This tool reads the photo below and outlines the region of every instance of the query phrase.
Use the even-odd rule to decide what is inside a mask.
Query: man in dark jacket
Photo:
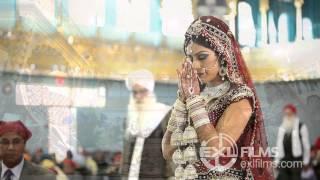
[[[10,122],[0,121],[0,145],[2,156],[2,162],[0,168],[1,175],[1,179],[6,180],[54,180],[55,176],[47,170],[40,167],[29,162],[24,160],[23,155],[25,149],[26,143],[30,138],[32,134],[24,125],[21,121],[14,121]]]

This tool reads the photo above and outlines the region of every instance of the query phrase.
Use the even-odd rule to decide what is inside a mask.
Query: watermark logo
[[[302,168],[303,166],[303,161],[282,161],[278,162],[270,161],[264,161],[260,159],[254,159],[250,161],[241,161],[240,164],[241,168],[245,169],[246,168],[270,168],[275,169],[290,168],[288,169],[295,168]]]
[[[248,146],[238,147],[234,139],[228,135],[223,133],[219,133],[219,134],[201,143],[200,152],[200,159],[203,163],[208,169],[221,172],[232,167],[236,162],[239,157],[248,157],[251,159],[248,161],[241,161],[240,164],[243,167],[256,167],[263,168],[279,166],[278,163],[273,162],[263,157],[275,157],[278,151],[277,147],[266,147],[268,148]],[[301,164],[297,164],[291,165],[286,164],[285,166],[298,166]]]
[[[219,133],[218,135],[211,138],[206,141],[201,142],[200,153],[200,159],[206,167],[210,169],[210,170],[219,171],[224,171],[227,169],[232,167],[235,163],[237,159],[238,155],[238,148],[236,143],[233,138],[223,133]],[[209,146],[210,143],[217,145],[218,146]],[[226,160],[227,157],[227,162]]]

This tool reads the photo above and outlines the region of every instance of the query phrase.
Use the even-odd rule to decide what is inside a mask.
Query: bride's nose
[[[200,65],[199,61],[193,61],[192,64],[192,68],[196,70],[201,69],[201,65]]]

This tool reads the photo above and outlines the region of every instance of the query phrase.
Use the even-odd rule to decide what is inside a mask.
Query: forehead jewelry
[[[186,54],[187,56],[191,56],[192,54],[192,47],[193,43],[191,39],[190,42],[187,46]]]

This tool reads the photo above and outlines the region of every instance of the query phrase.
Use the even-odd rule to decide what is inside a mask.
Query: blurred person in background
[[[72,152],[73,156],[73,161],[77,164],[79,168],[81,168],[85,167],[85,158],[83,153],[84,149],[81,147],[76,150],[78,151]]]
[[[320,138],[319,136],[316,140],[316,141],[311,151],[311,159],[312,165],[314,169],[316,175],[319,180],[320,178]]]
[[[63,170],[66,175],[74,175],[76,172],[76,170],[78,166],[74,161],[73,158],[73,154],[69,149],[66,154],[66,158],[63,160],[62,164]]]
[[[161,149],[161,141],[165,131],[166,124],[165,117],[170,112],[170,107],[157,101],[154,91],[155,81],[152,73],[146,70],[139,70],[128,74],[126,81],[126,85],[131,94],[128,107],[128,112],[125,130],[125,137],[121,172],[124,178],[122,179],[127,179],[134,180],[148,178],[167,178],[168,174],[166,161],[163,159]]]
[[[42,161],[44,153],[43,154],[43,149],[42,148],[38,148],[38,150],[37,148],[33,156],[32,157],[32,162],[36,164],[40,164],[41,160]]]
[[[278,131],[277,142],[277,147],[278,151],[276,157],[276,164],[280,165],[285,164],[289,164],[286,162],[292,162],[292,164],[296,164],[296,166],[291,168],[287,167],[278,167],[279,173],[277,179],[282,180],[293,180],[297,179],[297,180],[301,179],[301,175],[302,171],[307,171],[309,167],[310,157],[310,145],[309,140],[308,129],[306,125],[301,122],[297,114],[297,108],[292,104],[287,104],[283,109],[283,121]],[[303,167],[298,166],[298,163],[294,162],[302,162]]]
[[[118,178],[119,180],[120,172],[121,165],[122,159],[122,154],[121,152],[118,152],[114,153],[114,154],[112,158],[111,165],[107,168],[106,172],[110,179],[116,179]]]
[[[314,170],[313,163],[314,152],[313,151],[314,147],[311,147],[310,154],[310,161],[308,166],[304,167],[303,171],[301,173],[301,179],[304,180],[317,180],[317,177]]]
[[[86,169],[90,172],[90,175],[95,175],[93,176],[97,175],[98,171],[98,167],[96,162],[93,159],[90,153],[84,149],[83,149],[82,153],[85,159],[85,165]]]
[[[3,159],[2,156],[3,156],[1,144],[0,142],[0,161],[4,160]]]
[[[40,164],[42,167],[48,169],[54,173],[55,173],[56,177],[57,180],[68,180],[68,178],[64,172],[62,170],[57,164],[55,160],[54,155],[47,155],[49,156],[44,156],[43,159]]]
[[[32,134],[28,128],[26,128],[24,124],[20,121],[12,121],[10,122],[0,121],[0,142],[1,146],[0,146],[2,154],[2,161],[0,169],[1,175],[1,179],[8,180],[54,180],[55,178],[54,174],[47,170],[28,161],[24,160],[24,154],[25,148],[27,141],[31,138]]]
[[[77,165],[76,172],[85,177],[86,176],[91,176],[93,175],[90,169],[87,167],[85,154],[84,154],[85,149],[82,147],[81,147],[74,153],[73,154],[73,160]],[[88,160],[90,160],[89,158]]]
[[[96,161],[98,168],[98,173],[97,171],[98,176],[106,176],[106,169],[108,168],[109,164],[107,161],[107,157],[108,153],[100,150],[99,150],[94,153],[94,160]]]
[[[27,161],[30,161],[31,163],[32,157],[28,150],[25,149],[24,155],[24,159]]]

